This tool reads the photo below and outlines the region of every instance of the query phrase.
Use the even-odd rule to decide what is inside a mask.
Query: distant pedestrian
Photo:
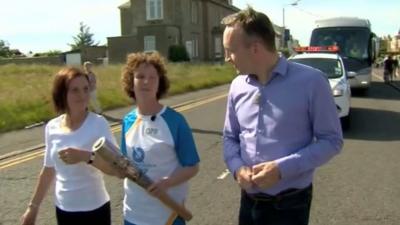
[[[390,54],[384,61],[384,82],[387,83],[391,82],[393,81],[394,63],[395,63]]]
[[[394,80],[394,77],[396,77],[400,74],[398,74],[399,70],[398,72],[399,68],[399,62],[397,56],[395,56],[393,60],[393,66],[394,64],[393,72],[393,76],[392,76]]]
[[[83,65],[85,73],[88,75],[89,79],[90,97],[90,102],[93,109],[96,113],[101,114],[102,112],[100,104],[97,98],[97,79],[96,75],[93,71],[92,69],[93,65],[90,61],[86,61]]]

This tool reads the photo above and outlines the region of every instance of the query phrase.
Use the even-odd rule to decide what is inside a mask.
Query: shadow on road
[[[361,108],[352,108],[351,120],[350,129],[344,133],[344,138],[365,140],[382,141],[395,141],[400,140],[400,113],[395,112],[391,111],[380,110]]]
[[[371,82],[371,86],[369,90],[367,91],[360,89],[352,89],[352,97],[365,98],[385,99],[388,100],[400,100],[400,91],[390,85],[386,84],[382,82]],[[398,87],[400,87],[400,81],[394,81],[393,84],[394,85]]]
[[[192,131],[194,133],[209,134],[211,134],[221,136],[223,135],[221,131],[219,131],[205,130],[193,128]]]

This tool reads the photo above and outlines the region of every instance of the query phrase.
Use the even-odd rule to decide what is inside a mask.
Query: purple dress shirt
[[[270,188],[262,190],[258,188],[252,188],[251,193],[261,192],[273,195],[289,188],[304,188],[312,182],[313,174],[315,168],[324,164],[341,150],[343,143],[341,127],[336,108],[329,83],[321,72],[310,67],[288,61],[281,57],[271,74],[271,78],[267,84],[263,85],[250,75],[239,75],[232,81],[227,102],[227,109],[224,128],[224,160],[232,174],[242,166],[251,166],[268,161],[275,161],[278,165],[281,175],[281,180],[275,185]]]

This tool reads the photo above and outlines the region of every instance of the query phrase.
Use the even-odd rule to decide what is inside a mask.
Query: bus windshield
[[[313,31],[310,44],[312,46],[324,46],[335,45],[339,46],[339,53],[342,57],[344,61],[346,67],[351,71],[355,71],[364,67],[368,66],[369,62],[368,43],[369,43],[370,31],[368,28],[360,27],[329,27],[325,28],[318,28]]]

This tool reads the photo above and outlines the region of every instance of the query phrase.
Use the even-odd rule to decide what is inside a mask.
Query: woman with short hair
[[[178,204],[184,204],[188,191],[188,180],[197,175],[199,159],[191,130],[183,116],[174,110],[160,103],[159,99],[167,93],[169,84],[163,59],[157,52],[149,53],[136,53],[128,55],[126,64],[123,70],[122,81],[125,92],[137,105],[124,118],[122,124],[121,152],[146,174],[154,183],[146,190],[126,178],[124,186],[125,190],[124,207],[124,225],[141,225],[145,224],[160,225],[166,224],[181,225],[186,223],[176,213],[161,203],[156,197],[163,192],[167,192]]]
[[[87,74],[76,68],[68,67],[60,70],[54,77],[52,95],[52,101],[58,116],[48,122],[45,128],[45,149],[44,164],[39,176],[35,192],[26,210],[21,219],[21,225],[35,224],[39,208],[49,188],[55,179],[54,203],[56,207],[56,216],[58,225],[85,225],[90,224],[111,225],[110,198],[105,187],[102,174],[99,169],[106,173],[112,174],[112,169],[100,157],[96,157],[92,151],[92,144],[99,138],[104,136],[111,142],[116,143],[107,122],[102,116],[88,111],[89,97],[89,82]]]

